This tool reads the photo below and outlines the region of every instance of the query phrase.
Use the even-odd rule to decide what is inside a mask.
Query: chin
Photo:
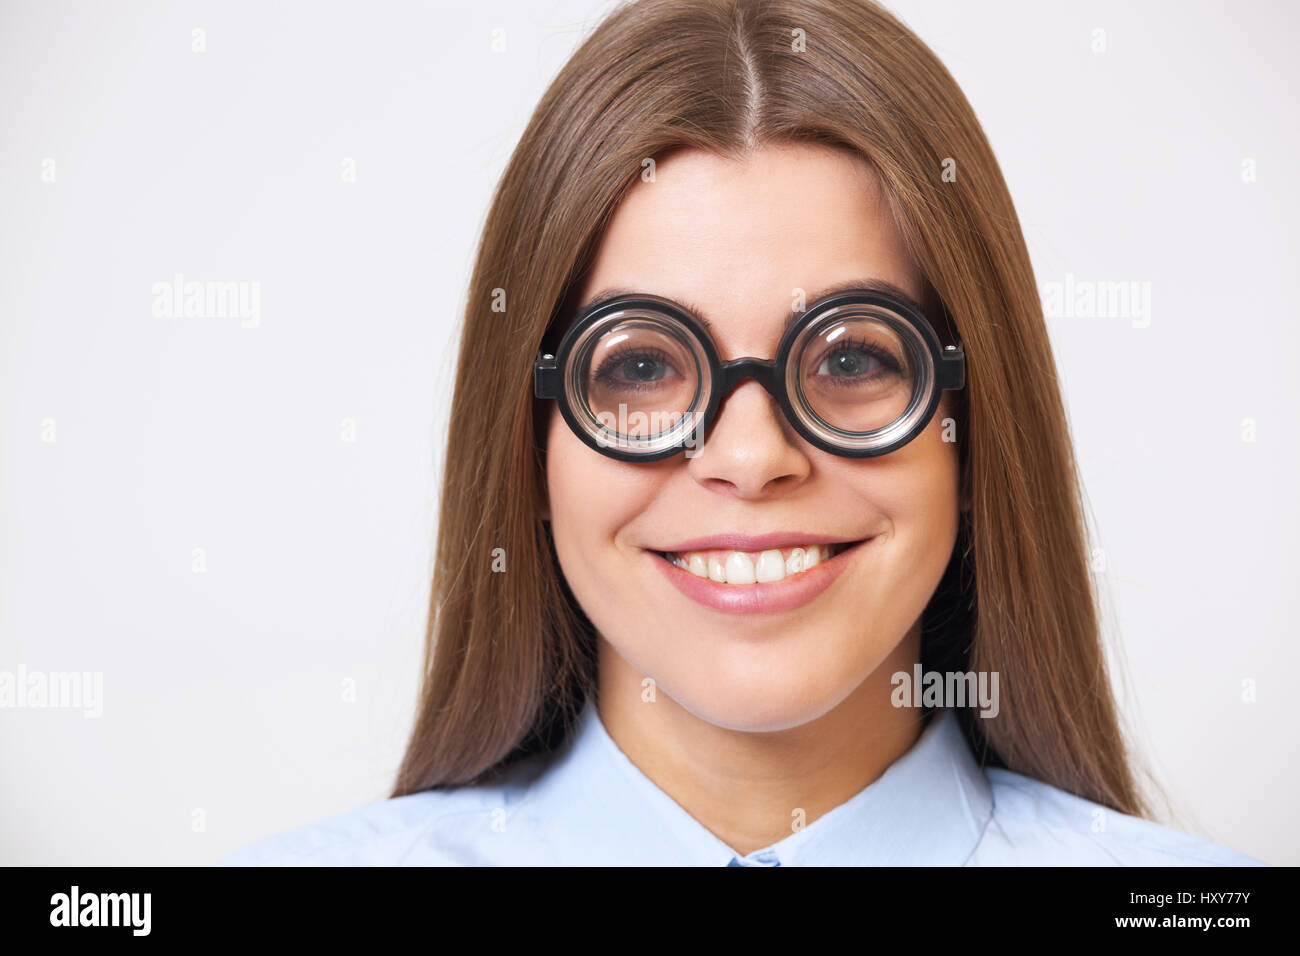
[[[661,684],[659,689],[670,694],[678,704],[698,718],[725,729],[758,733],[780,731],[800,726],[821,717],[845,699],[853,691],[853,685],[844,685],[842,675],[785,672],[771,674],[767,680],[739,679],[732,675],[711,677],[705,673],[681,694],[675,694]]]

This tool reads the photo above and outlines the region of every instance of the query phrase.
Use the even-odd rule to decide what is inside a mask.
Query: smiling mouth
[[[675,552],[654,551],[658,556],[693,575],[721,584],[727,584],[741,587],[776,582],[799,576],[835,556],[871,540],[866,538],[856,541],[791,547],[750,552],[722,549]]]

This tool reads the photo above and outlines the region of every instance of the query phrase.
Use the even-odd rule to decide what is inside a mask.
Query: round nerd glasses
[[[749,356],[721,363],[714,343],[699,321],[673,302],[648,294],[625,295],[597,304],[576,319],[553,354],[541,354],[534,364],[534,393],[539,398],[556,400],[569,428],[591,448],[621,461],[656,461],[696,447],[727,396],[746,379],[755,379],[772,395],[797,433],[817,448],[844,457],[865,458],[883,455],[904,446],[926,427],[940,402],[941,391],[965,387],[965,357],[961,344],[942,346],[930,323],[909,305],[879,291],[853,290],[833,294],[813,304],[787,328],[772,362]]]

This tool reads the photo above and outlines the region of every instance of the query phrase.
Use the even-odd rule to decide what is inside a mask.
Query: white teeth
[[[755,569],[755,574],[757,582],[771,582],[783,580],[786,575],[784,563],[780,550],[766,550],[761,553]]]
[[[726,583],[731,584],[755,584],[755,569],[753,563],[746,553],[733,551],[728,554],[725,565]]]
[[[697,551],[666,554],[672,563],[695,576],[733,585],[745,585],[777,582],[810,569],[842,550],[836,545],[811,545],[806,547],[794,547],[787,555],[780,549],[768,549],[755,554],[737,551]]]

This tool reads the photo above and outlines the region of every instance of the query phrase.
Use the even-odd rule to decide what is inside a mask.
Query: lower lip
[[[750,585],[729,585],[698,576],[674,564],[649,549],[645,552],[674,586],[685,595],[703,606],[726,613],[739,614],[774,613],[798,608],[814,600],[841,574],[853,557],[875,538],[870,538],[853,545],[810,569],[778,582],[757,583]]]

